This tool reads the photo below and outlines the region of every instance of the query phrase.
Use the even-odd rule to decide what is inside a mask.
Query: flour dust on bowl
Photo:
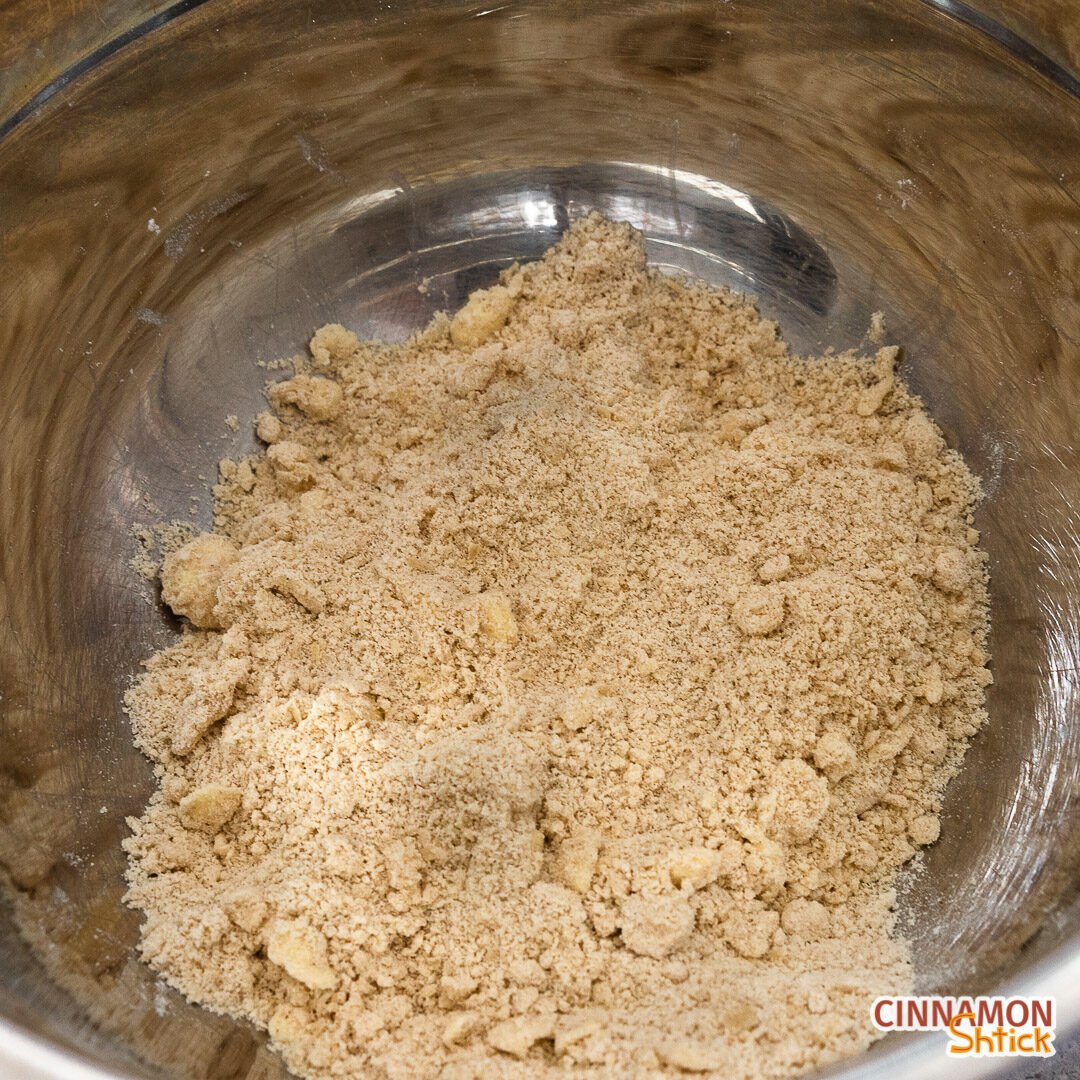
[[[819,12],[795,4],[509,5],[490,11],[451,4],[224,4],[210,0],[127,37],[4,129],[0,170],[3,528],[0,858],[11,885],[3,908],[2,1053],[29,1076],[285,1076],[257,1029],[189,1004],[138,958],[141,915],[124,904],[124,840],[158,784],[150,764],[134,746],[122,701],[141,659],[176,641],[181,625],[131,572],[139,531],[181,519],[200,532],[212,526],[208,491],[222,460],[260,449],[248,420],[266,408],[263,386],[324,322],[343,323],[362,337],[399,341],[548,247],[593,209],[641,229],[652,267],[751,292],[797,353],[861,347],[875,311],[905,352],[899,372],[985,487],[975,524],[989,560],[994,684],[986,689],[988,718],[945,797],[940,836],[900,887],[899,912],[920,991],[1052,994],[1068,1027],[1077,984],[1075,671],[1080,575],[1076,550],[1075,195],[1080,116],[1070,80],[980,18],[958,18],[927,3],[841,3]],[[940,1036],[887,1038],[835,1069],[852,1076],[936,1076],[948,1066]]]

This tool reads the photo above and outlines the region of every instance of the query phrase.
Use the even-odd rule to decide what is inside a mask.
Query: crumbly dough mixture
[[[131,831],[129,902],[145,912],[144,958],[193,1000],[265,1026],[290,1067],[301,1076],[449,1080],[542,1077],[779,1076],[825,1063],[871,1042],[870,1001],[909,988],[911,969],[891,913],[896,868],[937,837],[939,795],[981,721],[987,667],[985,566],[970,519],[978,485],[894,372],[896,350],[796,359],[743,297],[651,273],[637,232],[594,215],[574,225],[541,262],[518,267],[401,346],[362,342],[337,324],[318,331],[303,371],[267,390],[273,409],[256,420],[264,454],[221,464],[216,527],[170,555],[161,572],[164,599],[191,623],[179,643],[151,658],[128,699],[137,741],[156,763],[161,787]]]

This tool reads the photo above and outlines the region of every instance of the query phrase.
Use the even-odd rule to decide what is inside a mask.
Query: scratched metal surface
[[[978,523],[993,562],[994,673],[989,722],[947,798],[943,836],[903,885],[900,906],[924,989],[1032,988],[1056,992],[1067,1022],[1080,1002],[1078,837],[1080,589],[1078,419],[1080,111],[1067,70],[1033,66],[981,28],[916,0],[595,2],[518,0],[482,7],[424,0],[382,2],[210,0],[128,43],[0,133],[0,860],[15,889],[0,913],[0,1057],[73,1077],[75,1057],[57,1063],[23,1035],[32,1032],[114,1076],[274,1078],[280,1070],[253,1030],[194,1008],[160,986],[136,958],[137,919],[121,905],[123,816],[139,811],[152,787],[149,766],[132,748],[119,697],[139,661],[177,629],[131,572],[132,527],[174,517],[208,524],[207,481],[221,456],[253,448],[246,425],[234,436],[224,419],[257,412],[268,361],[294,353],[317,324],[336,318],[375,336],[398,338],[515,259],[538,255],[573,216],[597,207],[644,228],[655,264],[755,291],[798,349],[858,345],[875,309],[907,350],[906,373],[987,486]],[[927,1039],[885,1039],[844,1076],[937,1076],[948,1062]]]
[[[1078,1080],[1080,1076],[1080,1043],[1074,1038],[1062,1044],[1056,1056],[1034,1066],[1029,1065],[1021,1067],[1017,1074],[1017,1080]]]

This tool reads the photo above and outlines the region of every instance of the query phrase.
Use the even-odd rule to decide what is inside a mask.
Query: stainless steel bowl
[[[121,906],[125,815],[139,812],[152,788],[151,766],[133,749],[119,698],[140,661],[178,629],[130,567],[136,528],[174,517],[208,525],[207,488],[219,458],[254,448],[246,421],[259,409],[267,362],[297,352],[314,326],[334,318],[373,336],[399,338],[513,260],[539,255],[572,217],[597,207],[644,229],[656,264],[755,291],[798,349],[858,345],[876,309],[907,351],[906,374],[987,486],[978,523],[993,562],[994,673],[989,722],[948,794],[943,837],[903,886],[902,907],[924,991],[1000,989],[1055,996],[1066,1027],[1080,1014],[1080,707],[1079,399],[1080,395],[1080,83],[1019,38],[955,0],[731,0],[510,0],[472,7],[453,0],[186,0],[126,32],[0,124],[0,858],[14,888],[0,910],[0,1072],[53,1077],[259,1078],[282,1075],[254,1029],[197,1009],[160,984],[135,956],[138,916]],[[845,1077],[945,1076],[941,1036],[891,1037],[842,1070]],[[972,1077],[994,1070],[986,1060],[968,1065]]]

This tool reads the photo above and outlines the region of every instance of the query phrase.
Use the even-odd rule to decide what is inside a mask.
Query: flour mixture
[[[985,564],[970,522],[978,485],[894,372],[896,351],[796,359],[744,298],[651,273],[639,233],[596,216],[575,224],[541,262],[515,268],[400,347],[362,341],[336,324],[318,331],[302,371],[267,390],[272,408],[256,421],[263,454],[221,464],[215,529],[171,553],[161,571],[164,600],[189,622],[181,641],[153,657],[128,697],[137,742],[156,763],[161,787],[130,837],[130,903],[145,912],[144,958],[191,999],[266,1027],[291,1069],[305,1077],[473,1078],[779,1077],[850,1054],[871,1042],[870,1001],[911,987],[907,949],[892,933],[896,869],[938,835],[938,798],[980,723],[987,682]]]

